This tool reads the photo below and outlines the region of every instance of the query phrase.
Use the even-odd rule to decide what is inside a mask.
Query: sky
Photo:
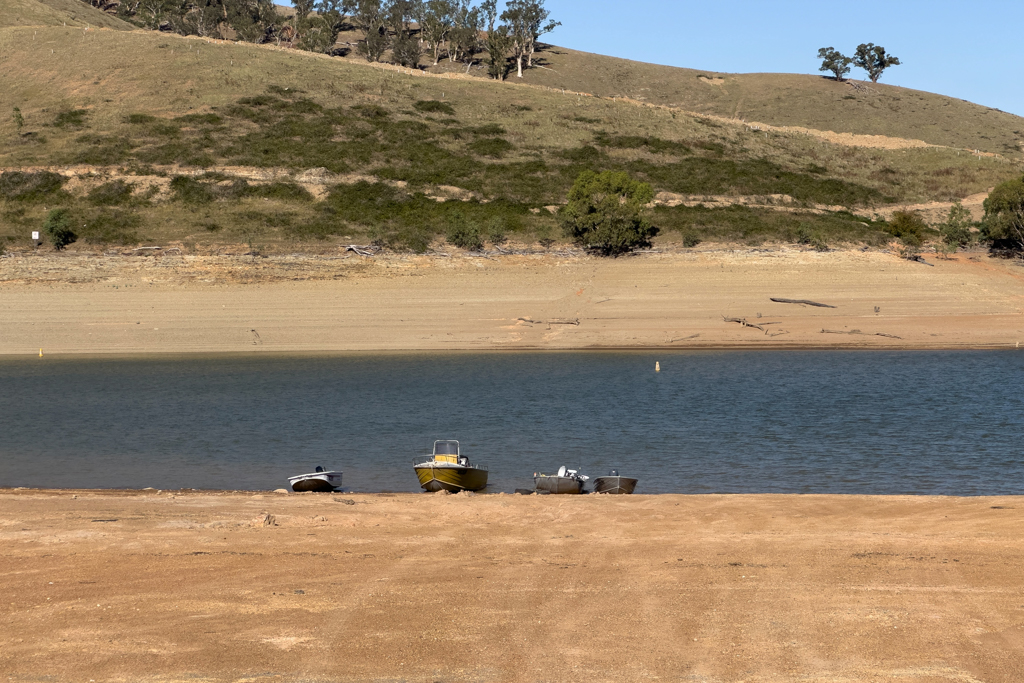
[[[884,72],[880,82],[951,96],[1024,116],[1024,0],[978,0],[954,2],[947,0],[883,0],[879,2],[839,2],[724,0],[630,0],[624,3],[607,0],[546,0],[545,6],[563,25],[541,40],[573,49],[654,63],[711,71],[741,73],[762,72],[819,74],[818,48],[830,46],[851,57],[860,43],[879,44],[903,63]],[[867,80],[863,71],[853,67],[850,78]]]

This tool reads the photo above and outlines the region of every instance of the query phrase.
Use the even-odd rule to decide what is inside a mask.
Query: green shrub
[[[479,225],[469,223],[461,212],[450,214],[446,231],[446,238],[449,243],[457,247],[470,251],[481,251],[483,246]]]
[[[191,177],[183,176],[175,176],[170,183],[170,188],[174,196],[175,200],[188,204],[197,205],[207,204],[215,200],[214,190],[208,185],[197,181]]]
[[[990,240],[992,249],[995,253],[1008,256],[1024,251],[1024,177],[1004,181],[996,186],[984,202],[985,215],[982,227],[986,239]]]
[[[469,144],[468,148],[477,155],[498,158],[502,157],[508,152],[514,149],[513,145],[507,141],[501,138],[482,138]]]
[[[953,248],[970,246],[974,240],[974,235],[971,230],[974,222],[970,212],[957,200],[950,209],[945,222],[939,227],[943,242]]]
[[[85,126],[85,118],[89,112],[83,109],[77,109],[73,110],[68,110],[58,113],[52,125],[58,128],[81,128]]]
[[[916,211],[898,210],[893,215],[888,224],[887,232],[902,241],[905,246],[917,247],[922,244],[925,230],[927,230],[927,226],[922,218]]]
[[[655,197],[650,185],[632,179],[626,173],[606,171],[599,174],[586,170],[577,179],[568,195],[568,204],[563,211],[563,227],[565,235],[581,246],[596,250],[605,255],[615,255],[650,246],[650,239],[658,232],[647,219],[646,207]]]
[[[113,206],[127,204],[132,198],[134,186],[121,180],[115,180],[103,184],[95,188],[89,192],[87,198],[90,203],[100,206]]]
[[[487,124],[480,126],[467,128],[466,132],[479,136],[499,136],[507,134],[507,130],[501,126],[496,124]]]
[[[115,136],[85,135],[78,138],[77,142],[90,145],[75,154],[72,159],[73,163],[96,165],[102,166],[120,164],[127,160],[135,145],[128,138]]]
[[[413,106],[416,110],[426,113],[440,113],[455,117],[456,112],[453,107],[448,103],[434,100],[422,100],[414,103]]]
[[[558,156],[567,160],[580,164],[588,165],[597,163],[602,161],[606,158],[605,154],[593,146],[589,145],[579,147],[565,150],[558,152]]]
[[[395,251],[410,251],[416,253],[425,253],[429,248],[434,235],[421,227],[411,226],[398,227],[390,224],[370,228],[369,235],[372,244]]]
[[[62,194],[62,188],[65,180],[61,175],[47,171],[29,172],[9,171],[0,174],[0,197],[8,201],[39,202],[53,198]]]
[[[55,249],[59,251],[77,240],[77,235],[72,227],[73,223],[71,212],[65,208],[60,208],[49,211],[43,225],[43,230],[50,239]]]

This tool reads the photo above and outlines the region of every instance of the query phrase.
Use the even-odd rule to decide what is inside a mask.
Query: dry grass
[[[626,97],[645,102],[746,121],[866,135],[880,135],[921,140],[932,144],[1022,157],[1024,138],[1024,118],[954,98],[878,83],[851,81],[840,83],[820,76],[791,74],[721,74],[637,62],[551,46],[542,51],[540,64],[547,68],[530,70],[524,75],[525,82],[608,97]],[[808,69],[817,65],[809,54]]]
[[[4,0],[0,5],[0,26],[60,26],[106,28],[122,30],[133,30],[131,25],[94,8],[80,0]]]
[[[837,144],[795,131],[765,131],[630,102],[575,96],[554,90],[466,78],[435,78],[349,60],[265,46],[217,42],[152,32],[10,27],[0,30],[0,124],[0,167],[51,167],[83,162],[96,177],[68,190],[80,204],[92,188],[124,172],[153,175],[136,167],[152,163],[157,175],[172,176],[183,172],[172,164],[202,165],[229,177],[243,171],[232,166],[258,167],[254,171],[294,177],[313,167],[408,187],[407,192],[503,200],[530,238],[558,234],[544,206],[560,203],[574,176],[583,168],[628,170],[664,191],[697,196],[789,195],[801,206],[836,205],[870,213],[895,203],[946,201],[983,191],[1019,171],[1016,163],[999,156],[976,157],[948,148],[874,149]],[[263,239],[282,242],[310,236],[335,238],[397,229],[388,218],[345,218],[346,224],[311,233],[302,228],[321,219],[330,207],[324,187],[317,200],[277,207],[260,198],[240,197],[185,211],[162,189],[135,207],[144,217],[137,233],[142,240],[214,242],[235,240],[248,223],[261,223]],[[41,221],[42,205],[18,206],[0,205],[0,231],[19,236]],[[429,224],[430,235],[442,231],[447,209],[401,217],[402,224]],[[215,126],[172,122],[175,117],[214,112],[224,120]],[[240,105],[240,101],[275,92],[270,105]],[[19,134],[9,113],[18,106],[26,122]],[[788,225],[766,239],[787,239],[794,230]],[[258,222],[250,217],[261,209],[277,215]],[[442,101],[455,115],[421,103]],[[433,206],[416,199],[402,208]],[[308,112],[292,106],[306,101]],[[719,226],[728,216],[707,222]],[[326,124],[329,136],[318,137]]]

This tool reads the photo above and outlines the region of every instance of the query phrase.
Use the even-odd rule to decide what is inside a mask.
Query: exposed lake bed
[[[479,681],[687,679],[717,681],[1017,681],[1020,676],[1020,536],[1024,499],[1015,497],[701,495],[568,496],[65,491],[0,491],[0,537],[7,597],[0,609],[0,668],[16,680],[161,680]]]

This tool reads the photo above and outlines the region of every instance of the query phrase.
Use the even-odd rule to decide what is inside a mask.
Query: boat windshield
[[[448,440],[444,441],[434,441],[434,455],[452,455],[459,456],[459,442],[455,440]]]

